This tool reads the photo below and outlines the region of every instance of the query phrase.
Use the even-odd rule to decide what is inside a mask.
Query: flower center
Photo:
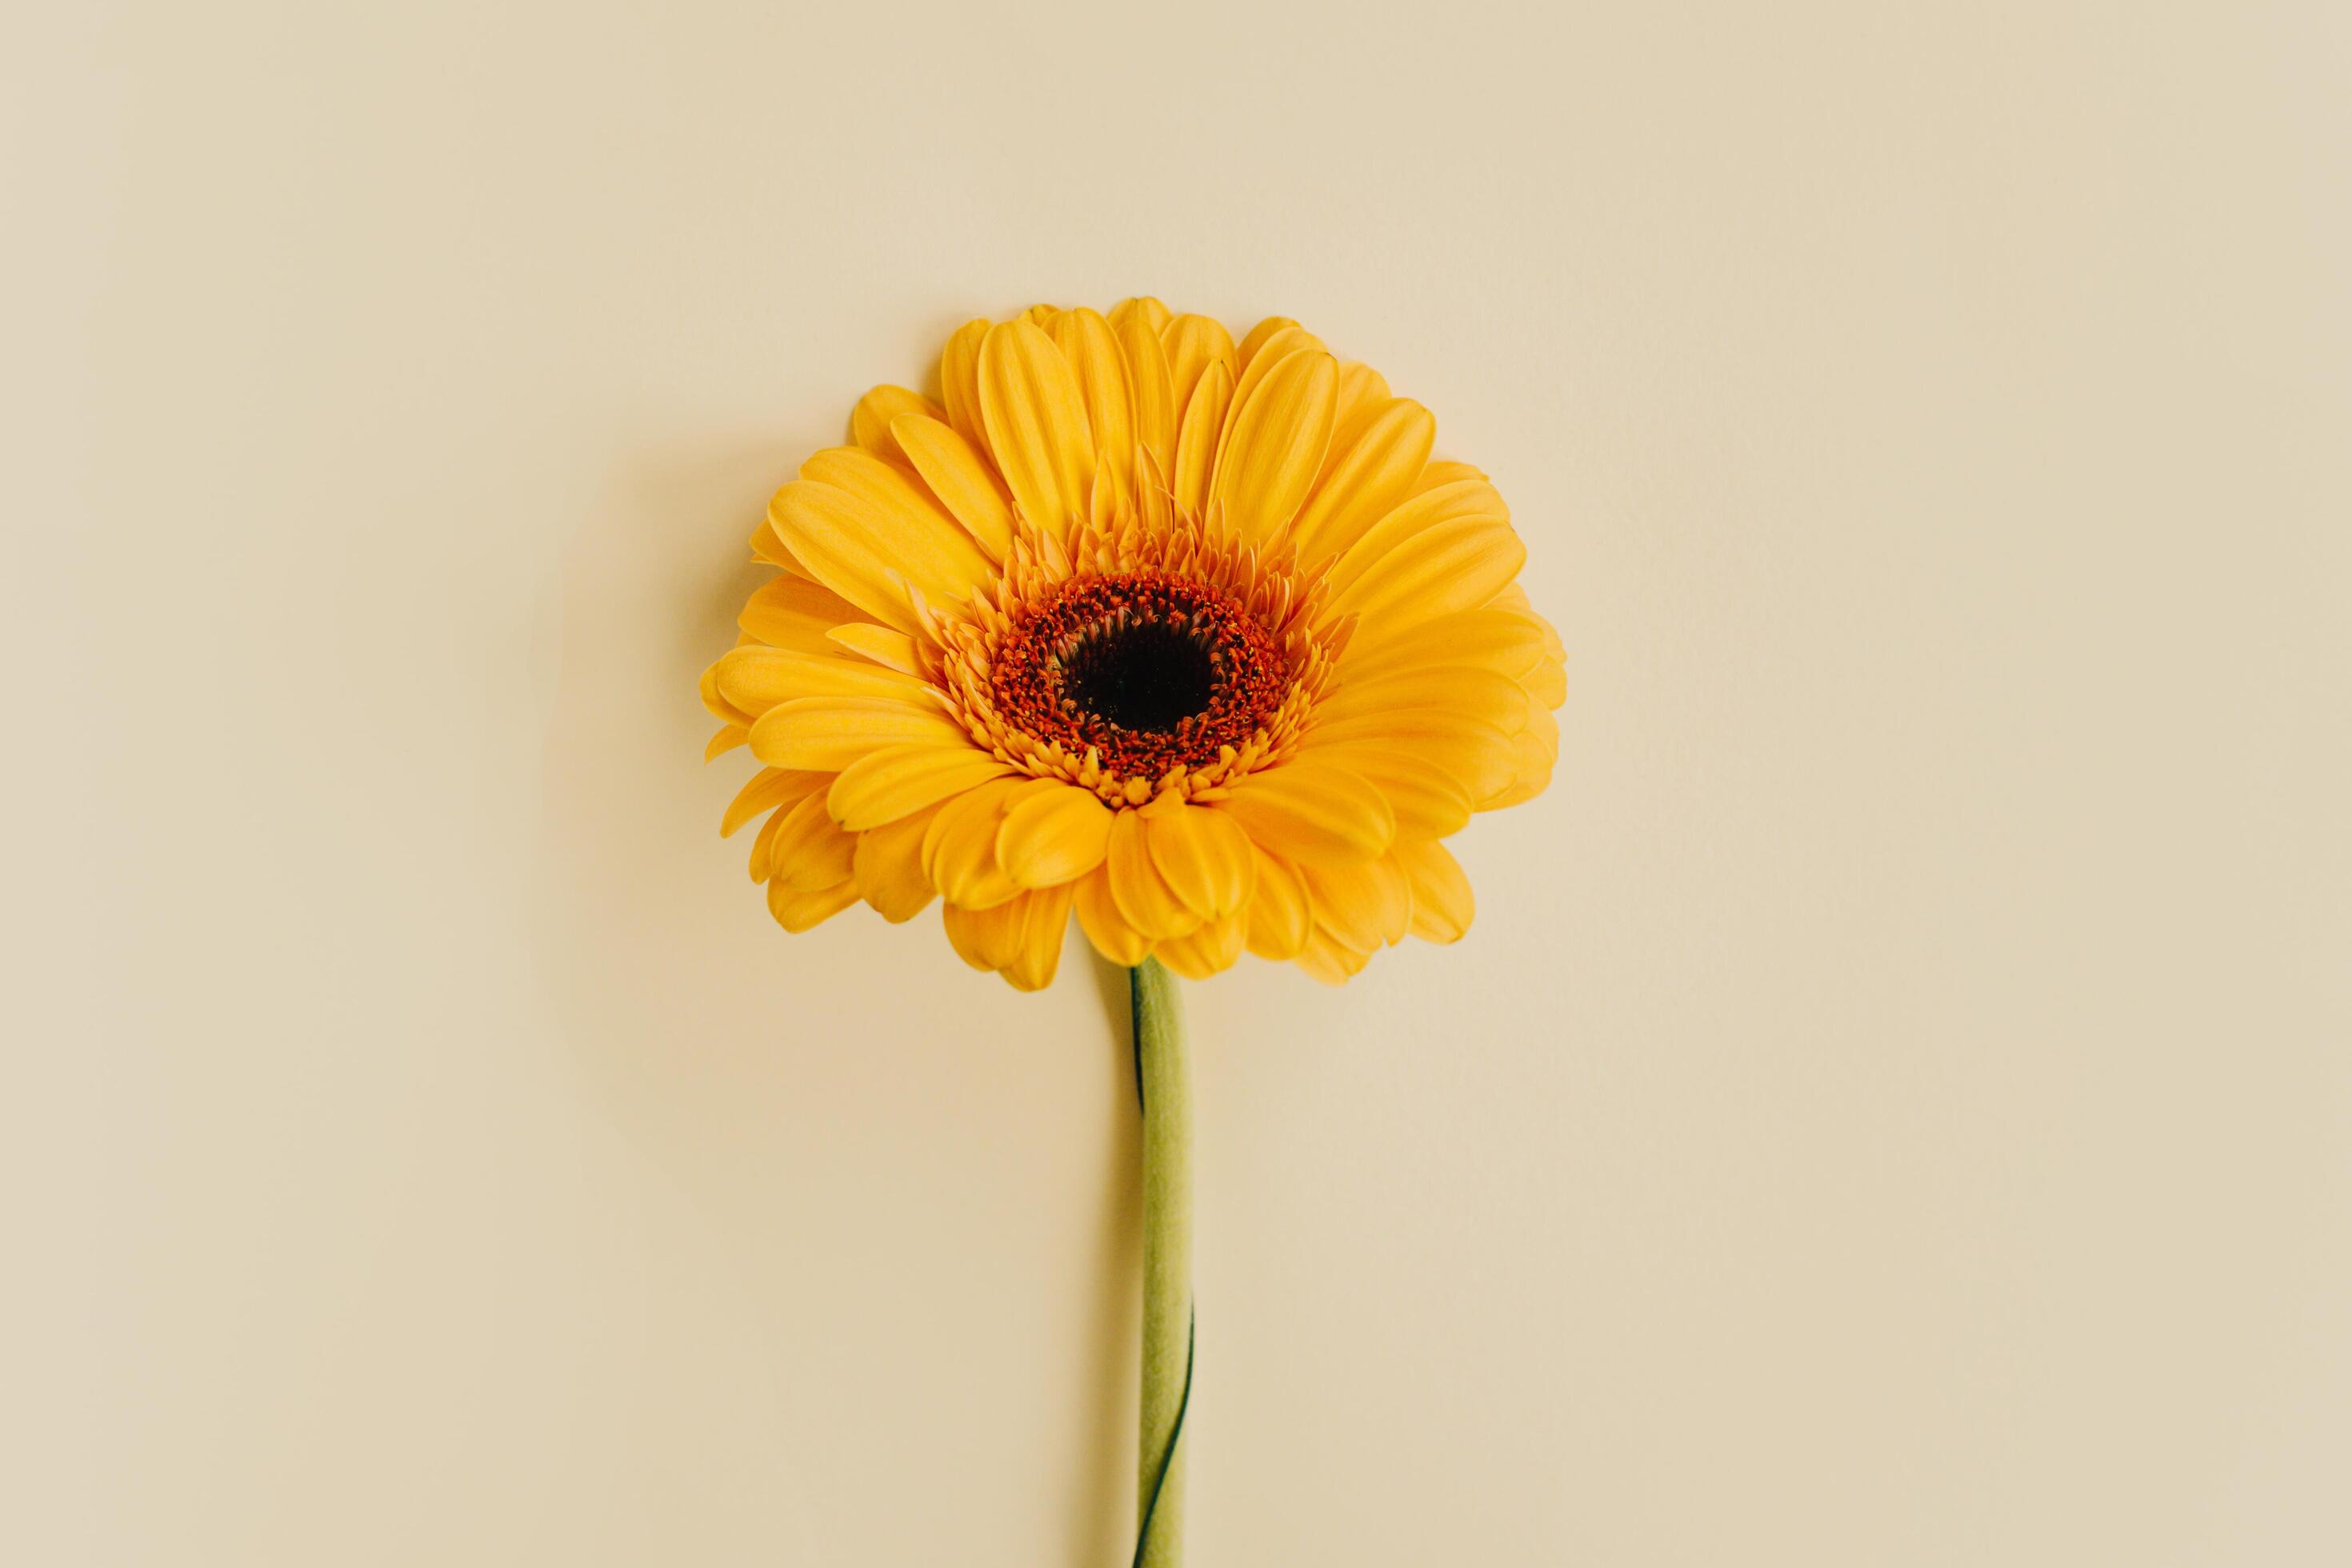
[[[1060,658],[1064,699],[1079,714],[1131,731],[1163,732],[1207,711],[1221,682],[1218,653],[1182,626],[1164,622],[1147,621],[1129,624],[1103,623],[1079,633]]]
[[[991,665],[990,684],[1002,717],[1040,741],[1058,742],[1075,756],[1094,748],[1111,774],[1156,778],[1173,767],[1196,767],[1216,760],[1222,747],[1239,748],[1280,706],[1291,680],[1286,660],[1268,631],[1241,604],[1208,585],[1155,571],[1074,578],[1052,598],[1015,616]]]

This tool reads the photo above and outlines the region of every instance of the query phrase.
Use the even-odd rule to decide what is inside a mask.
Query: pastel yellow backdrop
[[[695,675],[726,643],[759,508],[870,384],[908,378],[967,315],[1147,292],[1236,322],[1290,313],[1437,412],[1442,450],[1491,470],[1528,543],[1528,586],[1572,649],[1556,785],[1458,841],[1481,903],[1466,942],[1397,949],[1339,993],[1257,961],[1191,991],[1200,1132],[1193,1557],[1218,1564],[2293,1565],[2352,1560],[2352,913],[2346,710],[2352,408],[2352,46],[2341,5],[2097,4],[1072,8],[547,5],[47,6],[6,25],[9,895],[0,1561],[36,1565],[1116,1563],[1129,1514],[1136,1131],[1114,982],[1082,960],[1033,998],[862,912],[788,940],[711,828],[740,770],[702,767]]]

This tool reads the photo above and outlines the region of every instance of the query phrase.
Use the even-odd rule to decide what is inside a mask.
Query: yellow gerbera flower
[[[750,863],[784,928],[803,931],[861,899],[895,922],[942,900],[947,936],[966,961],[1030,990],[1051,981],[1071,915],[1105,958],[1130,967],[1150,956],[1195,979],[1231,966],[1244,948],[1338,984],[1406,934],[1450,942],[1471,922],[1469,883],[1442,842],[1477,812],[1528,800],[1549,781],[1564,686],[1562,645],[1514,582],[1526,553],[1500,497],[1475,468],[1433,460],[1433,416],[1286,318],[1263,321],[1237,345],[1219,322],[1142,298],[1103,313],[1038,307],[1004,322],[970,321],[945,345],[937,396],[877,386],[852,412],[849,445],[817,453],[776,496],[751,547],[782,572],[745,605],[740,643],[704,674],[702,700],[723,722],[709,755],[745,743],[765,766],[726,812],[727,834],[764,815]]]

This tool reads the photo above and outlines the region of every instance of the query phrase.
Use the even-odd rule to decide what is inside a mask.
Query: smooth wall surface
[[[1239,322],[1290,313],[1438,412],[1442,449],[1492,471],[1529,544],[1528,586],[1572,648],[1557,786],[1462,840],[1482,910],[1465,944],[1395,951],[1342,992],[1256,963],[1190,992],[1201,1126],[1193,1559],[1220,1564],[2284,1565],[2352,1562],[2352,25],[2336,4],[1025,7],[221,4],[47,6],[5,24],[8,898],[0,1186],[0,1562],[48,1566],[1120,1563],[1129,1519],[1137,1147],[1118,978],[1073,953],[1041,997],[964,970],[937,931],[853,914],[802,940],[777,932],[715,824],[743,764],[702,765],[694,676],[728,642],[751,520],[868,384],[914,378],[967,315],[1148,292]]]

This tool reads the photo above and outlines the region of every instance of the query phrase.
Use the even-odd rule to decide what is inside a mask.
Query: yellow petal
[[[908,537],[942,540],[952,551],[961,573],[978,572],[975,582],[986,582],[992,574],[984,551],[974,552],[978,542],[909,468],[856,447],[837,447],[817,453],[802,465],[799,477],[841,489],[888,515]],[[946,426],[924,419],[936,429],[947,431]],[[925,582],[926,592],[933,592],[932,585]]]
[[[1181,509],[1192,516],[1206,512],[1219,442],[1232,396],[1234,378],[1223,363],[1211,363],[1192,393],[1181,419],[1171,489]]]
[[[805,575],[805,570],[785,546],[770,521],[764,515],[751,535],[750,545],[753,556],[759,561]]]
[[[835,887],[851,878],[856,837],[841,828],[831,817],[823,793],[813,793],[782,815],[770,849],[771,879],[797,891],[816,892]]]
[[[901,581],[913,584],[936,604],[959,604],[994,576],[989,563],[971,538],[938,513],[887,509],[827,484],[801,479],[784,487],[772,504],[771,521],[815,578],[876,619],[909,634],[921,629]]]
[[[1484,481],[1467,481],[1419,491],[1390,511],[1355,540],[1325,574],[1326,584],[1334,595],[1348,588],[1373,566],[1385,560],[1408,541],[1444,523],[1461,519],[1477,519],[1507,524],[1509,512],[1500,495]]]
[[[1347,947],[1362,952],[1401,941],[1410,929],[1412,905],[1410,887],[1403,871],[1389,857],[1341,866],[1302,865],[1300,871],[1312,898],[1317,923]]]
[[[750,879],[756,884],[765,885],[772,879],[773,843],[778,830],[790,814],[790,808],[779,808],[768,816],[756,837],[747,863]]]
[[[1095,463],[1092,435],[1080,387],[1069,363],[1046,333],[1026,321],[1017,320],[992,327],[981,346],[980,397],[988,447],[1024,518],[1057,538],[1065,540],[1084,511]]]
[[[768,645],[814,655],[829,654],[828,633],[844,624],[863,623],[863,611],[819,584],[802,576],[787,575],[772,580],[753,593],[738,619],[742,632]]]
[[[832,628],[824,635],[828,642],[901,674],[914,675],[919,671],[919,658],[914,641],[906,635],[871,623],[855,622]]]
[[[1162,479],[1173,472],[1181,409],[1168,360],[1157,326],[1144,310],[1114,311],[1111,321],[1128,368],[1136,442],[1150,457]]]
[[[857,896],[855,883],[845,881],[835,888],[818,891],[796,890],[780,880],[770,884],[767,896],[770,912],[786,931],[796,934],[808,931],[856,901]]]
[[[913,745],[895,746],[866,754],[846,766],[830,786],[827,795],[831,814],[845,827],[858,832],[879,828],[1011,772],[1009,765],[967,743],[961,746]]]
[[[1259,345],[1257,354],[1242,356],[1242,374],[1233,379],[1233,408],[1235,414],[1249,405],[1249,400],[1283,363],[1293,355],[1317,355],[1328,352],[1320,339],[1304,327],[1286,327]],[[1331,414],[1339,417],[1339,360],[1330,360],[1335,383],[1331,387]],[[1228,436],[1234,414],[1228,414]],[[1323,449],[1328,454],[1328,441]]]
[[[1297,956],[1307,940],[1311,928],[1311,906],[1308,893],[1297,869],[1287,861],[1254,846],[1255,863],[1255,889],[1247,918],[1246,941],[1249,951],[1269,960],[1286,961]]]
[[[1389,385],[1380,373],[1364,363],[1350,362],[1341,367],[1338,414],[1334,436],[1334,451],[1352,447],[1377,417],[1385,412],[1394,400]]]
[[[1097,473],[1108,476],[1115,494],[1130,492],[1135,438],[1127,364],[1110,324],[1097,312],[1084,308],[1064,312],[1054,322],[1050,335],[1075,374],[1093,437]]]
[[[933,812],[926,809],[877,829],[860,833],[853,859],[854,879],[860,895],[891,923],[903,923],[929,905],[936,891],[923,867],[922,846]]]
[[[763,770],[742,787],[727,809],[722,818],[721,837],[730,837],[753,817],[773,807],[796,802],[824,786],[828,777],[824,773],[771,767]]]
[[[1487,607],[1436,617],[1393,635],[1369,648],[1358,649],[1351,641],[1337,663],[1342,680],[1370,679],[1408,668],[1452,665],[1475,665],[1517,679],[1525,679],[1544,658],[1544,642],[1538,626],[1528,616]]]
[[[1429,708],[1320,722],[1305,737],[1296,759],[1300,762],[1328,761],[1345,767],[1344,753],[1360,747],[1403,752],[1439,766],[1470,790],[1474,801],[1483,801],[1507,785],[1514,772],[1515,739],[1492,724],[1472,716]]]
[[[1235,408],[1243,407],[1261,383],[1286,359],[1299,353],[1328,353],[1321,341],[1294,323],[1266,337],[1254,353],[1243,353],[1240,371],[1236,378]]]
[[[1338,379],[1337,361],[1326,353],[1292,353],[1273,365],[1254,389],[1237,389],[1236,402],[1216,464],[1213,492],[1227,522],[1244,542],[1265,541],[1278,535],[1302,505],[1323,463],[1334,417]]]
[[[1055,972],[1071,907],[1071,890],[1066,887],[1024,893],[1000,905],[975,910],[950,904],[944,910],[944,925],[951,944],[971,967],[999,973],[1018,990],[1036,991],[1049,984]]]
[[[1515,739],[1508,780],[1479,801],[1479,810],[1500,809],[1533,798],[1549,785],[1556,762],[1558,744],[1558,723],[1549,711],[1537,707],[1530,711],[1528,728]]]
[[[1150,940],[1133,927],[1118,910],[1111,893],[1108,867],[1098,868],[1075,884],[1074,906],[1079,924],[1093,946],[1109,963],[1129,967],[1140,963],[1152,949]]]
[[[1434,839],[1451,835],[1467,825],[1478,797],[1468,786],[1433,759],[1399,747],[1368,742],[1318,751],[1376,787],[1390,805],[1397,824],[1397,842]]]
[[[745,744],[748,739],[748,726],[730,721],[714,732],[706,745],[704,760],[709,762],[739,746]]]
[[[1016,946],[1021,914],[1013,900],[979,910],[950,904],[942,907],[944,931],[954,951],[972,968],[992,973],[1000,970],[1011,960]]]
[[[1531,754],[1507,786],[1496,794],[1480,802],[1477,809],[1482,812],[1505,809],[1526,803],[1540,795],[1549,786],[1551,780],[1551,771]]]
[[[1559,742],[1558,720],[1549,710],[1539,708],[1530,710],[1528,716],[1528,732],[1536,737],[1547,767],[1557,755]]]
[[[926,874],[946,900],[970,910],[988,909],[1008,901],[1023,890],[1003,869],[994,849],[1004,812],[1023,786],[1039,781],[1003,778],[986,782],[941,805],[926,833],[922,852]]]
[[[1141,321],[1155,334],[1165,329],[1173,319],[1173,313],[1161,300],[1151,297],[1132,297],[1119,302],[1109,313],[1109,319],[1115,330],[1121,329],[1129,319]]]
[[[1364,967],[1369,952],[1351,950],[1338,942],[1327,930],[1318,925],[1295,960],[1299,968],[1319,983],[1335,986],[1342,984]]]
[[[1001,563],[1009,552],[1013,530],[1011,498],[996,473],[972,445],[950,426],[934,420],[909,417],[892,429],[898,445],[930,490],[991,558]]]
[[[1328,603],[1326,613],[1332,620],[1349,616],[1361,617],[1355,636],[1369,650],[1383,638],[1422,619],[1475,607],[1517,574],[1526,555],[1524,544],[1508,525],[1489,519],[1469,518],[1441,523],[1402,542],[1384,558],[1374,563]]]
[[[1304,757],[1250,774],[1233,784],[1231,795],[1213,808],[1231,814],[1256,843],[1287,858],[1302,862],[1344,862],[1371,858],[1385,851],[1395,836],[1395,817],[1384,796],[1371,784],[1335,765]]]
[[[946,414],[951,428],[975,447],[985,447],[985,437],[979,391],[979,365],[981,346],[992,324],[982,317],[967,322],[951,336],[942,352],[939,373]]]
[[[1423,472],[1416,488],[1417,494],[1463,481],[1485,482],[1489,476],[1471,464],[1455,461],[1433,461]]]
[[[839,655],[819,656],[753,644],[731,650],[718,661],[718,683],[722,697],[755,718],[782,702],[803,696],[872,697],[914,702],[928,702],[929,688],[914,677]]]
[[[1514,583],[1501,590],[1488,602],[1487,608],[1508,611],[1531,616],[1535,615],[1532,604],[1521,584]]]
[[[1013,880],[1026,888],[1041,888],[1068,883],[1094,870],[1106,857],[1114,815],[1094,792],[1065,784],[1057,789],[1037,791],[1009,810],[999,830],[997,858]]]
[[[1181,902],[1154,864],[1147,846],[1145,823],[1136,812],[1123,809],[1116,815],[1107,849],[1106,868],[1114,902],[1129,924],[1153,941],[1183,936],[1200,925],[1202,917]]]
[[[747,726],[751,723],[754,716],[741,711],[724,697],[718,685],[719,664],[715,660],[701,675],[698,687],[700,699],[708,712],[728,724]]]
[[[1206,923],[1190,935],[1156,943],[1153,954],[1177,973],[1188,979],[1204,980],[1231,967],[1242,952],[1245,935],[1246,915],[1239,910]]]
[[[1318,726],[1359,718],[1370,719],[1433,708],[1482,721],[1512,734],[1526,724],[1529,700],[1525,689],[1509,677],[1480,667],[1439,665],[1403,668],[1366,678],[1345,679],[1316,709]]]
[[[1557,631],[1548,620],[1535,611],[1522,585],[1515,582],[1502,588],[1489,602],[1486,608],[1517,614],[1534,623],[1543,636],[1546,650],[1551,658],[1564,663],[1567,651]]]
[[[1272,316],[1260,321],[1242,341],[1238,353],[1238,363],[1244,374],[1276,336],[1286,332],[1305,332],[1297,321],[1288,317]]]
[[[887,698],[797,698],[769,710],[752,726],[750,743],[754,755],[772,766],[837,772],[883,747],[919,744],[969,747],[971,743],[965,732],[942,712]]]
[[[1519,679],[1533,702],[1545,710],[1556,710],[1564,703],[1567,693],[1564,666],[1548,656],[1539,660],[1534,668]]]
[[[1240,370],[1237,350],[1229,333],[1220,321],[1203,316],[1188,314],[1176,317],[1162,330],[1161,338],[1169,363],[1175,406],[1181,411],[1189,406],[1195,389],[1212,364],[1222,364],[1226,372],[1228,387]]]
[[[1231,817],[1204,806],[1192,805],[1171,793],[1160,797],[1136,814],[1144,822],[1146,844],[1153,865],[1178,900],[1202,920],[1215,921],[1245,908],[1254,885],[1255,868],[1250,837]]]
[[[1045,989],[1053,981],[1065,943],[1073,901],[1073,889],[1066,885],[1031,891],[1018,900],[1021,915],[1013,960],[999,971],[1018,991],[1034,992]]]
[[[1435,421],[1426,409],[1408,400],[1394,400],[1342,449],[1343,434],[1333,437],[1334,458],[1292,526],[1303,563],[1342,552],[1375,523],[1409,498],[1434,443]]]
[[[849,435],[856,445],[883,458],[903,460],[905,457],[893,435],[892,426],[898,417],[912,416],[944,420],[945,410],[920,395],[904,387],[883,385],[873,388],[853,407]]]
[[[1399,845],[1391,856],[1405,874],[1412,896],[1412,934],[1433,942],[1449,943],[1460,939],[1470,928],[1475,909],[1470,883],[1452,854],[1440,843]]]

